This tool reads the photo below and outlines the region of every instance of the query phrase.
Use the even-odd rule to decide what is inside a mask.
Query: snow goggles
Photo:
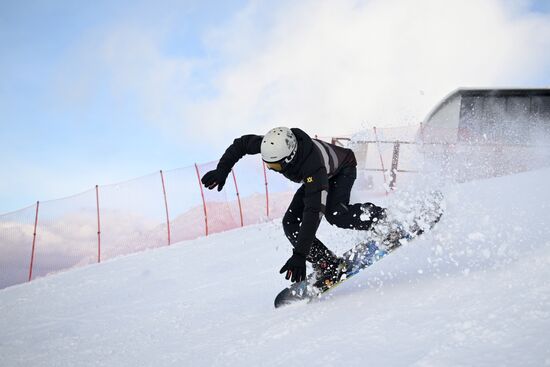
[[[289,157],[287,157],[275,162],[268,162],[264,161],[264,162],[269,169],[280,172],[286,169],[287,167],[294,158],[296,154],[297,149],[295,148]]]
[[[264,162],[268,168],[272,170],[279,171],[279,172],[283,170],[283,160],[276,162]]]

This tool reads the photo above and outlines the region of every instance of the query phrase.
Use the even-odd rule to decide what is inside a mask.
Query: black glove
[[[228,175],[221,172],[217,169],[205,173],[201,180],[201,181],[205,186],[206,187],[211,190],[215,188],[216,186],[218,187],[218,191],[221,191],[225,183]]]
[[[306,257],[302,254],[298,252],[294,251],[292,255],[281,269],[280,272],[282,275],[286,270],[286,280],[291,279],[292,282],[299,282],[306,279]]]

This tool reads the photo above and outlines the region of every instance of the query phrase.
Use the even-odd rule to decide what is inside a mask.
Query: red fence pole
[[[236,191],[237,198],[239,207],[240,214],[241,226],[242,228],[244,226],[243,215],[241,203],[240,196],[238,188],[235,174],[233,169],[232,168],[232,173],[235,187]]]
[[[269,216],[269,197],[268,184],[266,166],[262,159],[262,164],[263,168],[265,185],[266,197],[266,212],[268,218]]]
[[[96,185],[96,198],[97,218],[97,225],[98,231],[97,229],[98,243],[98,263],[100,263],[101,259],[101,237],[100,216],[99,197],[99,192],[98,185]]]
[[[37,201],[36,206],[36,210],[34,228],[33,237],[32,248],[30,264],[28,281],[30,282],[32,278],[33,267],[34,261],[35,250],[36,236],[37,227],[38,219],[39,205],[39,201]]]
[[[204,214],[205,220],[205,235],[208,236],[208,221],[207,210],[204,193],[203,189],[200,175],[198,167],[196,163],[195,164],[196,172],[199,184],[201,194],[203,203]]]
[[[167,230],[168,240],[168,246],[170,246],[171,242],[171,236],[170,225],[169,212],[167,200],[167,196],[166,192],[165,183],[163,172],[164,171],[160,170],[160,173],[163,191],[165,207],[166,211]]]

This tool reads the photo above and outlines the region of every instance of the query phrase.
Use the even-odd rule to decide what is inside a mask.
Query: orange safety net
[[[201,188],[200,177],[216,167],[217,161],[152,174],[117,184],[100,186],[74,196],[40,203],[11,213],[0,215],[0,289],[67,269],[103,261],[126,254],[167,245],[282,217],[298,186],[277,173],[266,169],[258,156],[247,156],[238,162],[229,176],[222,192]],[[434,137],[448,135],[449,131],[425,131],[410,127],[398,128],[370,129],[350,139],[343,138],[355,152],[358,163],[358,176],[353,191],[366,193],[371,197],[382,196],[395,189],[404,186],[415,173],[433,169],[425,164],[428,159],[435,159],[443,163],[442,169],[459,181],[476,178],[499,175],[545,165],[550,161],[548,151],[537,146],[517,145],[513,146],[473,144],[457,144],[456,140],[434,141]],[[481,161],[476,167],[470,164],[475,160]],[[464,133],[454,131],[455,137]]]

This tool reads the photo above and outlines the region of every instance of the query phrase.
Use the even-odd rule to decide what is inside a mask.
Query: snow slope
[[[137,254],[41,279],[0,291],[0,366],[331,366],[537,366],[550,365],[550,217],[549,168],[517,175],[445,187],[447,213],[433,230],[337,288],[326,298],[311,304],[300,304],[274,310],[273,298],[287,283],[278,271],[291,252],[279,223],[267,223]],[[337,229],[324,224],[318,237],[341,253],[360,237],[361,233]],[[388,206],[399,205],[398,195],[389,200]]]

